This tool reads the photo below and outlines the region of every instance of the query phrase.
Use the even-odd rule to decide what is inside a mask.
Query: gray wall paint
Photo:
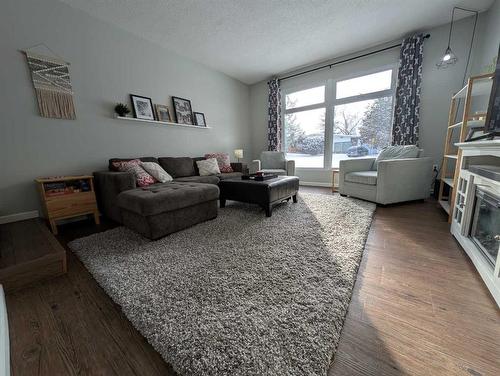
[[[444,52],[447,43],[449,24],[424,31],[431,34],[431,38],[424,43],[424,56],[421,107],[421,128],[420,133],[421,147],[425,149],[425,154],[433,158],[436,165],[440,166],[446,131],[451,95],[462,87],[462,82],[474,19],[470,17],[457,22],[454,26],[452,42],[452,47],[459,59],[456,65],[445,70],[438,70],[435,65]],[[493,57],[497,53],[499,33],[499,1],[497,1],[490,10],[480,15],[472,59],[467,74],[479,71],[473,68],[490,62]],[[253,155],[256,159],[261,151],[267,147],[267,88],[266,82],[261,82],[250,87],[251,107],[251,124],[253,131]],[[325,183],[331,183],[331,175],[329,171],[299,169],[298,173],[303,181]],[[364,64],[368,68],[372,63],[366,59]]]
[[[488,72],[493,60],[498,54],[500,39],[500,0],[496,0],[495,2],[487,12],[481,14],[479,19],[478,32],[479,38],[477,51],[473,65],[473,73],[478,74]]]
[[[1,82],[0,101],[1,114],[0,127],[0,145],[2,177],[0,184],[0,216],[38,209],[39,203],[33,179],[39,176],[86,173],[105,168],[108,158],[118,156],[156,156],[197,155],[213,151],[231,152],[236,148],[252,150],[249,123],[249,87],[223,74],[186,59],[54,0],[7,0],[2,2],[0,17]],[[77,121],[46,119],[38,116],[34,94],[24,57],[19,50],[43,42],[69,62],[77,113]],[[175,127],[170,128],[147,123],[120,121],[112,118],[114,102],[128,102],[128,93],[152,97],[154,103],[170,104],[170,95],[191,98],[194,111],[204,112],[208,123],[213,129],[203,130]]]

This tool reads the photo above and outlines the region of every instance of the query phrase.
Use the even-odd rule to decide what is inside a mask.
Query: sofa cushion
[[[219,189],[217,185],[182,182],[168,182],[170,183],[158,184],[152,186],[125,191],[119,194],[117,198],[117,203],[119,207],[138,214],[142,216],[149,216],[179,209],[218,199],[219,195]]]
[[[420,151],[418,147],[414,145],[396,145],[394,146],[388,146],[382,149],[382,150],[376,159],[373,168],[374,166],[375,171],[378,167],[378,162],[385,160],[395,159],[410,158],[418,158]]]
[[[140,187],[144,187],[155,183],[156,182],[153,176],[152,176],[140,166],[140,159],[133,159],[135,160],[123,161],[117,161],[112,163],[113,168],[117,169],[117,171],[122,172],[129,172],[133,174],[136,180],[136,184]]]
[[[162,183],[165,183],[173,180],[172,176],[169,175],[158,163],[154,162],[140,162],[141,167],[158,181]]]
[[[229,179],[242,178],[240,177],[244,174],[241,172],[234,172],[230,173],[222,173],[217,175],[217,177],[221,180]]]
[[[205,160],[205,158],[203,157],[194,157],[192,158],[193,164],[193,168],[194,166],[195,174],[193,175],[199,175],[199,170],[197,164],[198,161]]]
[[[376,185],[377,183],[377,171],[360,171],[356,172],[351,172],[346,174],[345,177],[345,181],[348,182],[369,185]]]
[[[200,177],[201,176],[208,176],[220,174],[221,172],[216,158],[209,158],[209,159],[198,161],[196,163],[198,167]]]
[[[213,184],[218,185],[219,181],[220,180],[218,176],[212,176],[214,175],[210,176],[193,176],[178,178],[174,179],[175,182],[191,182],[196,183]]]
[[[216,159],[221,173],[229,173],[233,172],[230,162],[229,154],[228,153],[218,152],[219,153],[215,153],[205,154],[205,159],[209,159],[214,158]]]
[[[114,162],[125,162],[133,160],[139,160],[143,162],[154,162],[158,163],[158,162],[157,158],[153,157],[142,157],[138,158],[113,158],[109,159],[108,163],[108,167],[109,171],[114,171],[118,172],[118,171],[113,165]]]
[[[192,158],[188,157],[162,157],[157,159],[162,168],[168,173],[175,179],[181,177],[191,176],[195,175],[195,172]]]
[[[285,156],[283,152],[265,151],[261,153],[261,168],[264,169],[285,169],[286,161]]]

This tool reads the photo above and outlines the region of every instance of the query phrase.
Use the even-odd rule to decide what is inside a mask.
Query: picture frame
[[[204,113],[198,112],[193,112],[194,119],[195,121],[195,125],[200,126],[207,127]]]
[[[172,121],[169,108],[168,106],[160,104],[154,104],[155,108],[156,118],[159,121],[166,122],[170,122]]]
[[[134,114],[134,117],[138,119],[151,120],[156,120],[155,117],[153,106],[151,98],[137,95],[133,94],[130,94],[131,101]]]
[[[192,109],[191,105],[191,101],[187,99],[174,96],[172,96],[173,107],[175,112],[176,122],[180,124],[194,125]]]

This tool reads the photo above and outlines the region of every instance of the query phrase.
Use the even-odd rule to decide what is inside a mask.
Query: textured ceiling
[[[412,31],[424,29],[449,22],[451,10],[454,4],[485,11],[494,0],[180,0],[60,0],[92,15],[233,77],[247,84],[252,84],[275,74],[349,53],[399,38]]]

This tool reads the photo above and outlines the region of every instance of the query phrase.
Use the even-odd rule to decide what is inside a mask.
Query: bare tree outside
[[[363,144],[371,145],[371,147],[379,150],[391,143],[392,117],[392,97],[376,98],[364,114],[361,124],[358,131]]]
[[[335,110],[334,130],[334,134],[351,135],[356,135],[357,133],[356,131],[358,127],[362,122],[363,118],[358,112],[354,113],[349,113],[344,106],[338,106]]]
[[[305,136],[305,132],[301,128],[297,121],[296,113],[285,114],[285,121],[286,125],[285,130],[285,150],[291,153],[299,151],[301,142]],[[292,100],[289,96],[286,96],[286,108],[294,108],[296,104],[296,100]]]

